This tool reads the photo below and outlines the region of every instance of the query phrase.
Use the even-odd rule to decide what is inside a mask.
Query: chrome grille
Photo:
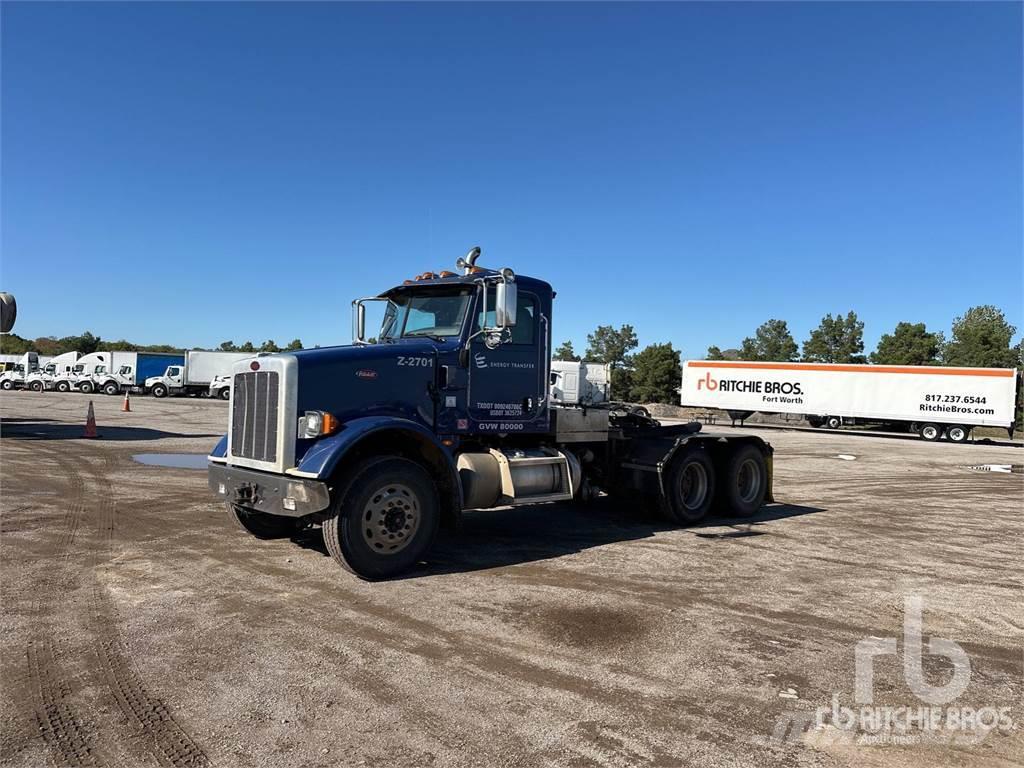
[[[279,383],[279,372],[273,371],[236,373],[234,377],[232,397],[231,455],[258,461],[277,462]]]

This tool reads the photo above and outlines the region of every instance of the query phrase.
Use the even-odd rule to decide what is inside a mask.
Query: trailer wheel
[[[79,391],[86,394],[91,394],[94,390],[93,384],[90,382],[84,382],[79,385]]]
[[[30,388],[32,391],[39,392],[43,390],[43,383],[40,381],[35,381],[30,384]]]
[[[65,393],[70,390],[70,384],[66,381],[61,381],[56,384],[56,389],[58,392]]]
[[[433,542],[439,526],[439,505],[433,479],[422,466],[408,459],[397,457],[377,457],[361,463],[348,472],[338,487],[343,489],[334,502],[331,516],[323,524],[322,534],[329,553],[341,565],[362,579],[371,580],[389,578],[409,569],[417,563]]]
[[[963,443],[967,441],[970,431],[967,427],[960,425],[949,425],[946,430],[946,439],[951,442],[956,443]]]
[[[722,487],[723,500],[729,512],[737,516],[749,516],[757,512],[763,504],[767,489],[767,469],[763,453],[755,445],[740,445],[728,460]]]
[[[808,415],[804,418],[806,418],[810,426],[814,428],[819,428],[824,425],[825,421],[823,417],[815,415]]]
[[[155,384],[152,389],[152,395],[158,398],[162,398],[167,396],[167,389],[165,385],[161,384]]]
[[[707,514],[714,498],[715,476],[713,463],[704,450],[698,446],[690,446],[674,462],[668,474],[666,486],[666,497],[663,506],[666,515],[670,521],[685,525],[697,522]]]
[[[842,425],[842,419],[837,416],[827,416],[824,420],[824,424],[827,428],[832,429],[839,429]]]
[[[265,540],[287,537],[297,530],[296,520],[292,518],[252,511],[238,505],[230,504],[226,505],[229,518],[240,528],[257,538]]]
[[[939,440],[942,434],[942,430],[939,425],[931,423],[925,423],[920,426],[919,431],[919,435],[923,440],[931,442]]]
[[[104,393],[109,396],[117,395],[119,391],[119,388],[117,384],[113,382],[108,382],[103,388]]]

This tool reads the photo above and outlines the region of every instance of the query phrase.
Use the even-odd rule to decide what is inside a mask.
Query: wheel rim
[[[753,459],[746,459],[741,463],[737,473],[737,484],[738,494],[741,500],[745,503],[751,503],[758,497],[761,487],[761,473],[759,464]]]
[[[364,507],[361,519],[361,527],[364,540],[373,551],[379,554],[389,555],[398,553],[407,547],[417,533],[421,519],[421,509],[419,499],[408,486],[397,483],[390,483],[376,490]]]
[[[708,484],[707,473],[703,465],[697,462],[690,462],[683,469],[680,475],[680,499],[684,508],[691,511],[699,509],[706,498]]]
[[[959,442],[965,439],[966,433],[964,429],[960,427],[954,427],[947,432],[948,436],[950,440],[955,442]]]
[[[926,440],[931,440],[935,439],[938,435],[938,428],[931,426],[927,426],[922,429],[922,435]]]

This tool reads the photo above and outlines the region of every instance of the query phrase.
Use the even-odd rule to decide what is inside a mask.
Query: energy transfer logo
[[[929,637],[926,655],[922,629],[922,597],[914,595],[905,597],[902,654],[902,671],[905,682],[919,702],[909,706],[874,706],[874,674],[876,657],[899,656],[898,640],[894,637],[872,637],[859,641],[855,648],[854,706],[844,706],[838,694],[833,694],[831,707],[820,707],[813,711],[785,713],[778,720],[770,742],[816,744],[843,743],[863,746],[902,745],[928,743],[978,743],[995,730],[1007,733],[1015,728],[1010,706],[945,706],[956,700],[968,687],[971,677],[970,659],[962,647],[952,639]],[[932,685],[925,681],[923,659],[925,655],[945,658],[952,669],[952,677],[944,685]]]

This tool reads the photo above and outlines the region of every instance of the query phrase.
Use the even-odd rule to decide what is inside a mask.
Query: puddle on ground
[[[983,464],[981,465],[973,465],[967,466],[964,468],[974,471],[1002,473],[1024,473],[1024,465],[1020,464]]]
[[[132,455],[133,460],[146,465],[175,468],[203,470],[207,469],[208,459],[206,454],[164,453],[144,453]]]

